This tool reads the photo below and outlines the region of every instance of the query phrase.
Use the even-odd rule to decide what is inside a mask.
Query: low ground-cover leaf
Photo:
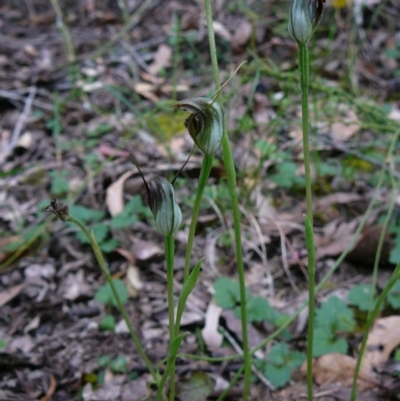
[[[105,214],[104,211],[90,209],[84,206],[78,205],[72,205],[69,210],[71,215],[82,222],[86,223],[92,221],[98,221],[104,218]]]
[[[335,353],[347,353],[348,349],[348,345],[345,339],[339,338],[327,327],[316,327],[314,331],[314,337],[313,356],[318,357],[326,354]]]
[[[317,326],[325,326],[330,328],[333,332],[337,331],[346,332],[350,332],[354,329],[355,325],[354,313],[346,304],[343,300],[340,299],[335,296],[331,296],[328,300],[321,305],[316,311],[315,324]]]
[[[240,292],[239,283],[227,277],[218,278],[214,284],[214,288],[215,292],[214,297],[217,304],[219,306],[226,309],[231,309],[237,306],[240,301]]]
[[[113,238],[108,240],[107,240],[100,243],[99,244],[100,249],[104,252],[107,253],[114,251],[119,245],[119,241],[117,239]]]
[[[340,337],[341,334],[352,332],[356,325],[353,311],[348,307],[344,301],[334,296],[332,296],[316,310],[314,336],[314,343],[313,354],[315,357],[334,352],[341,353],[346,353],[348,349],[348,345],[345,339]]]
[[[109,233],[109,228],[105,225],[102,223],[95,223],[91,228],[93,229],[94,235],[98,244],[104,242],[107,237]],[[78,239],[81,243],[90,243],[89,239],[87,237],[82,231],[78,231],[76,235]]]
[[[290,350],[289,346],[285,343],[281,343],[273,346],[269,353],[266,361],[257,360],[257,365],[265,376],[271,383],[274,387],[282,387],[288,383],[294,370],[300,366],[305,361],[305,355],[299,352]]]
[[[122,373],[126,372],[127,368],[127,357],[123,355],[121,355],[110,361],[110,362],[108,366],[110,369],[112,371],[116,373]]]
[[[116,326],[116,321],[113,315],[106,315],[100,322],[100,329],[104,331],[108,330],[113,332]]]
[[[355,286],[350,290],[348,294],[347,299],[351,305],[355,306],[361,311],[368,311],[372,292],[371,286],[364,284],[360,284]]]
[[[67,178],[68,177],[68,173],[65,169],[61,171],[51,171],[49,174],[52,179],[51,184],[51,193],[56,196],[62,195],[68,192],[69,190],[69,182]]]
[[[124,210],[120,213],[116,214],[111,220],[110,224],[112,228],[119,228],[130,227],[138,221],[143,217],[148,218],[152,217],[151,211],[148,207],[144,205],[141,197],[138,195],[133,197],[130,201],[125,204]]]
[[[260,297],[255,297],[250,294],[246,287],[246,303],[247,319],[248,323],[266,321],[274,326],[278,326],[284,323],[287,317],[287,315],[281,313],[271,306],[267,299]],[[226,277],[222,277],[217,279],[214,285],[215,292],[214,297],[217,305],[225,309],[233,309],[236,317],[240,318],[241,314],[240,301],[240,290],[238,282]],[[285,339],[290,337],[290,333],[285,330],[284,335]]]
[[[257,322],[266,321],[275,326],[279,326],[285,316],[285,315],[278,311],[273,307],[270,304],[266,298],[260,297],[254,297],[250,295],[248,297],[246,306],[247,308],[247,318],[248,322]],[[240,318],[240,307],[235,307],[235,315]]]
[[[117,303],[108,282],[100,287],[97,291],[95,295],[95,301],[108,305],[112,305],[117,307]],[[128,294],[126,288],[124,284],[120,279],[113,280],[114,285],[122,304],[126,303],[128,299]]]
[[[398,281],[397,281],[388,294],[387,299],[387,301],[393,309],[400,309],[400,280]]]

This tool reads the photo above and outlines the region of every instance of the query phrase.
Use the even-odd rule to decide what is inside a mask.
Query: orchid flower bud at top
[[[181,109],[192,113],[185,121],[185,125],[197,147],[206,154],[214,154],[220,147],[224,131],[224,117],[223,112],[219,104],[211,98],[205,98],[199,97],[182,101],[175,106]]]
[[[288,27],[289,33],[293,40],[300,44],[305,44],[309,42],[314,33],[316,28],[321,20],[324,0],[293,0],[291,4],[289,16],[289,23]]]
[[[162,235],[167,236],[174,234],[181,223],[182,219],[182,215],[181,210],[175,199],[173,186],[169,181],[162,177],[158,177],[148,183],[148,200],[149,206],[153,214],[155,221],[155,226]]]

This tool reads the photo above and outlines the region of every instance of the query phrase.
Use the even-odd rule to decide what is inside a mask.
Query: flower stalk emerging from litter
[[[63,222],[71,222],[78,226],[90,242],[93,251],[100,267],[103,272],[110,287],[117,304],[119,310],[127,326],[133,342],[137,348],[138,352],[153,378],[157,382],[158,377],[144,349],[141,344],[139,339],[131,323],[128,315],[115,287],[110,271],[94,235],[93,231],[90,232],[81,222],[69,214],[69,208],[67,204],[56,199],[52,199],[49,206],[45,210],[51,212]]]
[[[307,44],[312,37],[322,17],[323,6],[324,0],[293,0],[291,6],[289,14],[289,33],[293,39],[299,46],[299,62],[302,116],[303,144],[306,190],[306,197],[307,213],[305,217],[305,226],[306,244],[308,255],[309,302],[308,304],[309,314],[307,341],[307,384],[308,400],[313,401],[313,348],[315,301],[315,252],[313,226],[312,194],[311,177],[311,164],[309,140],[309,123],[308,100],[309,78],[309,56]]]
[[[175,400],[175,364],[176,354],[172,355],[171,350],[172,345],[178,337],[178,333],[175,331],[174,300],[174,247],[175,243],[174,238],[174,234],[181,223],[182,219],[181,209],[175,199],[173,185],[163,177],[159,177],[149,182],[146,181],[137,163],[135,163],[141,176],[146,188],[149,207],[154,217],[155,225],[157,229],[164,237],[167,278],[167,294],[169,317],[169,341],[170,345],[169,350],[169,368],[165,370],[160,383],[165,383],[169,374],[169,401]],[[159,400],[162,396],[163,386],[159,385],[155,400]]]
[[[242,338],[243,351],[244,371],[243,401],[248,401],[250,396],[251,374],[251,356],[249,346],[247,327],[247,319],[246,296],[245,280],[241,232],[241,223],[239,205],[236,182],[236,174],[233,157],[228,136],[224,129],[221,143],[224,163],[227,175],[228,187],[232,204],[232,212],[234,225],[236,260],[239,279]],[[213,25],[211,0],[205,0],[205,5],[208,36],[214,79],[217,90],[221,89],[218,67],[217,55]]]

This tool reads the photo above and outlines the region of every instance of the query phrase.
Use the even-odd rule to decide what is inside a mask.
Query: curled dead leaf
[[[141,279],[140,274],[138,267],[134,265],[130,265],[127,270],[126,281],[127,290],[131,298],[137,298],[141,289],[143,288],[143,283]]]
[[[107,188],[106,199],[106,204],[111,216],[115,216],[116,214],[121,213],[124,209],[124,202],[123,197],[124,183],[130,176],[134,174],[134,171],[127,171],[115,182]]]
[[[356,359],[347,355],[336,353],[331,353],[314,360],[313,364],[314,380],[318,385],[322,385],[328,382],[340,383],[342,386],[347,387],[351,386],[356,363]],[[376,376],[371,371],[366,368],[362,367],[358,378],[357,387],[359,391],[369,390],[377,385]],[[304,373],[306,372],[306,364],[305,362],[300,370]]]
[[[211,301],[208,306],[206,313],[205,323],[205,327],[201,331],[203,339],[208,348],[212,350],[220,347],[222,343],[223,337],[218,331],[219,318],[222,312],[222,308],[218,306],[212,301]]]
[[[372,329],[369,334],[367,342],[366,351],[363,361],[363,367],[372,370],[382,363],[387,361],[392,352],[400,343],[400,316],[390,316],[388,317],[378,319],[374,324]]]

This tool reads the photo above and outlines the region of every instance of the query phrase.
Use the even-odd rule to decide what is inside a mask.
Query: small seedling
[[[340,336],[342,335],[353,332],[356,324],[353,311],[348,307],[344,301],[334,296],[332,296],[316,310],[314,334],[314,345],[313,356],[316,357],[331,353],[347,353],[348,349],[348,342]]]
[[[117,307],[118,306],[112,291],[109,284],[107,283],[100,287],[97,291],[95,295],[95,299],[97,302],[105,304],[105,305]],[[123,282],[118,279],[113,280],[114,285],[122,304],[126,303],[128,299],[128,294],[125,286]]]
[[[138,195],[133,196],[131,200],[125,204],[124,210],[116,215],[111,219],[110,226],[115,229],[129,227],[138,221],[144,219],[148,219],[152,218],[152,214],[148,207],[143,204],[142,198]]]
[[[353,287],[348,294],[347,299],[350,305],[357,307],[360,311],[367,312],[372,306],[372,304],[370,308],[370,303],[372,291],[371,286],[364,284],[360,284]]]
[[[126,356],[117,356],[117,357],[113,359],[108,355],[104,355],[98,358],[97,357],[97,362],[100,367],[105,369],[109,369],[114,373],[123,373],[127,372],[127,368],[128,362]],[[99,382],[101,382],[101,377],[100,376],[102,375],[99,375]]]
[[[247,305],[246,303],[247,319],[248,323],[265,321],[276,327],[280,326],[287,318],[288,316],[278,311],[269,304],[268,300],[262,297],[256,297],[252,296],[246,287],[246,293]],[[224,309],[233,309],[236,317],[240,318],[241,316],[239,282],[226,277],[222,277],[217,279],[214,285],[215,292],[214,297],[217,304]],[[285,330],[284,335],[286,337],[290,337],[290,333]]]
[[[106,315],[100,322],[99,326],[101,330],[106,331],[114,331],[116,326],[116,321],[113,315]]]
[[[69,189],[68,173],[65,169],[61,171],[50,171],[49,174],[51,178],[51,193],[56,196],[60,196],[65,194],[68,193]]]
[[[280,343],[274,345],[268,355],[266,361],[258,360],[255,362],[265,377],[270,381],[273,386],[277,388],[285,386],[290,380],[294,370],[301,366],[305,359],[305,355],[299,352],[290,350],[289,346],[285,343]]]

